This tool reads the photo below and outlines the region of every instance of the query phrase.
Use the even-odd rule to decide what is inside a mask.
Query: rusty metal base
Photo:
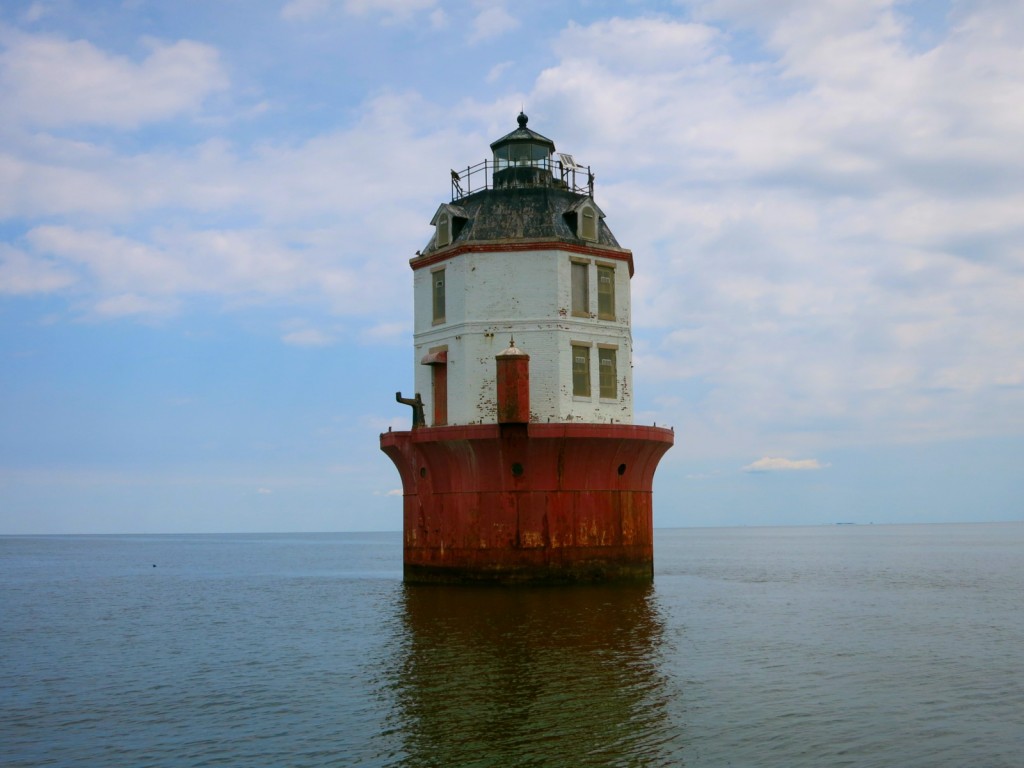
[[[651,581],[653,574],[652,482],[658,462],[674,441],[671,430],[627,425],[569,424],[494,425],[425,428],[381,434],[381,447],[399,469],[404,487],[404,573],[406,582],[481,583],[505,584]]]
[[[545,566],[529,566],[485,568],[473,567],[462,568],[449,566],[437,567],[406,563],[403,570],[404,582],[412,584],[553,585],[600,583],[650,583],[653,579],[653,560],[633,564],[599,561],[553,567]]]

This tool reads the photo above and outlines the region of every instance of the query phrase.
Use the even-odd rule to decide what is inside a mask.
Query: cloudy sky
[[[378,448],[378,432],[409,422],[393,392],[412,390],[410,258],[430,237],[429,218],[449,193],[448,171],[486,158],[489,142],[511,130],[521,106],[533,127],[597,172],[596,197],[619,241],[635,253],[633,289],[637,421],[675,427],[677,442],[658,470],[655,519],[658,526],[982,521],[1024,519],[1024,6],[1018,1],[764,0],[517,2],[418,0],[5,0],[0,18],[0,533],[398,530],[401,522],[398,474]]]

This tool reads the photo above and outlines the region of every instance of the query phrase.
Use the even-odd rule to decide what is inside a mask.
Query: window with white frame
[[[578,316],[590,316],[589,293],[589,263],[585,262],[573,261],[571,265],[571,304],[572,314]]]
[[[618,395],[617,390],[617,372],[616,347],[598,347],[599,381],[599,394],[601,399],[616,399]]]
[[[577,344],[572,344],[571,348],[572,356],[572,367],[573,397],[591,397],[590,349],[589,345]]]
[[[598,309],[598,319],[615,320],[615,270],[614,266],[598,264],[597,269],[597,287]]]

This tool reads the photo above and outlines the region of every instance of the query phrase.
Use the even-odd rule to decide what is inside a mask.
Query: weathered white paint
[[[505,349],[514,335],[517,348],[530,355],[531,418],[538,422],[633,423],[629,268],[625,262],[587,256],[556,250],[468,253],[414,270],[414,307],[415,385],[425,404],[427,425],[433,424],[431,370],[419,361],[435,348],[447,346],[448,424],[496,423],[495,356]],[[591,343],[591,398],[579,398],[572,395],[571,343]],[[571,307],[571,261],[587,261],[589,265],[591,317],[572,316]],[[598,345],[614,345],[617,349],[617,396],[613,401],[599,398]],[[615,268],[615,320],[597,319],[597,263]],[[433,323],[432,272],[439,268],[445,268],[446,290],[445,323]]]

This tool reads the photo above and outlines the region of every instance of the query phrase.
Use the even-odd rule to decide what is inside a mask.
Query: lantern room
[[[515,130],[491,144],[494,165],[493,188],[527,186],[548,186],[552,185],[551,158],[555,150],[554,142],[527,127],[528,117],[521,111],[517,119],[519,127]]]

